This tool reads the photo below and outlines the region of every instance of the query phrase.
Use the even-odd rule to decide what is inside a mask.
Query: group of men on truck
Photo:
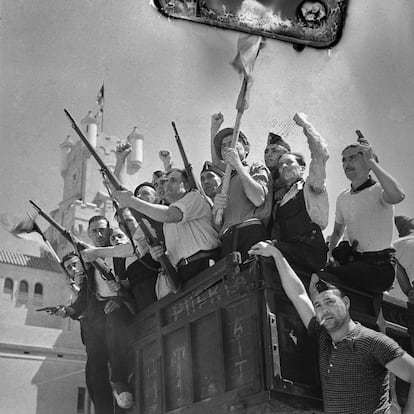
[[[127,304],[133,299],[137,313],[161,297],[177,290],[162,263],[165,257],[169,260],[183,289],[188,281],[229,253],[239,252],[242,266],[256,255],[273,257],[284,288],[310,333],[319,343],[320,372],[325,410],[330,413],[388,413],[390,408],[388,370],[409,383],[414,382],[414,360],[396,342],[382,334],[368,329],[353,321],[349,315],[350,302],[339,286],[345,286],[375,294],[391,289],[394,280],[396,260],[391,246],[393,230],[393,205],[401,202],[405,195],[398,182],[383,168],[369,143],[363,138],[345,148],[342,153],[343,170],[352,184],[337,197],[334,228],[328,247],[322,233],[328,224],[329,207],[326,186],[326,166],[329,156],[326,142],[302,112],[292,118],[306,136],[311,156],[307,176],[305,156],[291,150],[290,145],[280,136],[270,131],[264,153],[265,164],[246,162],[251,148],[248,138],[241,132],[232,146],[233,128],[220,129],[224,117],[219,113],[212,116],[211,133],[212,161],[206,161],[200,175],[203,192],[190,187],[188,171],[173,168],[168,151],[160,152],[165,171],[156,171],[151,182],[143,182],[132,192],[125,189],[113,190],[113,196],[121,207],[115,212],[119,227],[111,228],[108,219],[102,216],[94,216],[89,221],[88,234],[93,244],[82,252],[82,261],[89,263],[98,258],[112,258],[117,281],[105,281],[92,266],[81,267],[79,258],[73,252],[63,258],[63,264],[80,286],[78,297],[71,305],[60,308],[59,314],[81,320],[81,331],[87,354],[86,383],[97,414],[113,413],[112,394],[119,407],[127,409],[133,405],[131,382],[133,364],[129,361],[125,338],[134,311]],[[130,149],[122,144],[118,147],[116,172],[121,176]],[[141,225],[142,221],[160,243],[151,246]],[[405,412],[414,412],[414,391],[410,390]],[[225,165],[231,165],[231,174],[225,178]]]

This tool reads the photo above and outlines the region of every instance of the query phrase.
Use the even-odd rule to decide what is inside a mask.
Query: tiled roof
[[[0,263],[3,263],[17,266],[26,267],[60,273],[61,269],[58,263],[46,257],[37,257],[28,255],[21,253],[0,250]]]

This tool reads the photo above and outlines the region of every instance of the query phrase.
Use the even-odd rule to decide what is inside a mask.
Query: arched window
[[[14,282],[13,281],[11,278],[6,278],[4,282],[3,293],[12,295],[13,293]]]
[[[43,295],[43,287],[41,283],[36,283],[34,289],[34,294],[37,295]]]
[[[24,280],[21,280],[19,284],[19,289],[18,293],[17,302],[20,303],[24,304],[27,303],[28,297],[28,291],[29,285],[28,287],[28,282]]]
[[[36,283],[34,289],[34,304],[39,305],[43,303],[43,285],[40,283]]]
[[[19,288],[19,294],[28,295],[28,283],[25,281],[23,279],[20,283]]]

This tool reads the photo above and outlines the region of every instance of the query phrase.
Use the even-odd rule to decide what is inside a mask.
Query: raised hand
[[[309,124],[306,114],[301,112],[297,112],[293,117],[294,122],[299,126],[302,127],[304,127]]]
[[[165,172],[166,171],[168,171],[171,169],[172,165],[172,159],[171,152],[168,150],[160,150],[159,153],[159,157],[163,163]]]
[[[211,128],[216,130],[217,131],[218,131],[224,121],[224,118],[222,113],[220,112],[218,113],[216,113],[211,116]]]
[[[116,155],[117,161],[124,161],[132,151],[132,147],[130,143],[128,142],[124,143],[121,143],[117,145],[116,150]]]

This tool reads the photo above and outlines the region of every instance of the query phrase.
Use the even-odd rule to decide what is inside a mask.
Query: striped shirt
[[[383,334],[364,327],[358,323],[341,342],[334,343],[331,337],[319,324],[314,317],[310,323],[308,329],[310,335],[318,340],[319,346],[319,364],[325,412],[331,414],[383,414],[388,413],[390,408],[389,393],[389,375],[385,365],[405,353],[399,345],[392,339]]]

